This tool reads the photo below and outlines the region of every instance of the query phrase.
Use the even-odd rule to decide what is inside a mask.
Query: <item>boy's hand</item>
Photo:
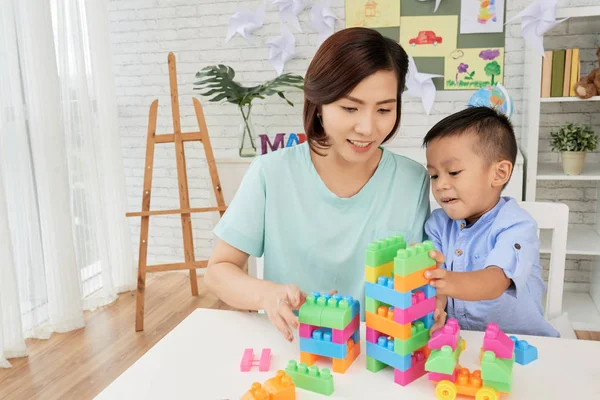
[[[443,253],[435,250],[431,250],[428,255],[436,261],[436,268],[440,268],[445,262],[445,257]]]
[[[432,270],[427,270],[425,273],[425,277],[432,280],[428,283],[433,287],[435,287],[438,295],[443,295],[452,297],[456,297],[454,295],[457,291],[460,286],[459,281],[459,273],[450,271],[441,268],[437,268]]]
[[[443,327],[446,321],[447,314],[445,310],[447,302],[447,296],[443,295],[438,295],[436,301],[436,308],[434,312],[434,323],[430,330],[430,336],[436,331],[442,327]]]

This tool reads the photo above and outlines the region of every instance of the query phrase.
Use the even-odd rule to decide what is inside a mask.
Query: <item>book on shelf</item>
[[[576,96],[574,89],[575,84],[580,80],[580,56],[579,49],[559,49],[546,51],[542,62],[541,87],[541,97],[571,97]]]

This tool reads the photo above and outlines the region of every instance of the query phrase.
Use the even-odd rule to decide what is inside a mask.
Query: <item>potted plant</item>
[[[571,123],[567,123],[557,131],[550,131],[552,152],[561,152],[563,170],[566,175],[577,175],[581,174],[583,168],[586,152],[595,150],[597,145],[597,136],[592,129],[590,125],[583,125]]]
[[[214,102],[225,101],[237,105],[242,115],[242,121],[240,125],[240,141],[239,156],[244,157],[252,157],[256,155],[256,147],[254,143],[254,129],[251,120],[252,101],[257,98],[263,99],[268,96],[275,94],[284,99],[289,105],[294,106],[294,104],[286,98],[283,90],[285,87],[303,89],[304,80],[302,76],[286,73],[256,86],[245,87],[234,81],[235,71],[229,66],[220,64],[203,68],[195,76],[201,80],[194,83],[195,90],[207,90],[199,95],[206,96],[214,96],[208,100]]]

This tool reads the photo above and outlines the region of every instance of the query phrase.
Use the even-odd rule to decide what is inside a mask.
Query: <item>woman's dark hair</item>
[[[393,137],[400,122],[401,110],[401,96],[405,86],[406,74],[408,70],[408,56],[404,49],[396,42],[386,37],[373,29],[356,27],[344,29],[333,34],[320,46],[310,64],[305,77],[304,90],[304,108],[303,112],[304,128],[310,147],[318,153],[315,147],[324,148],[329,147],[328,139],[318,115],[320,106],[334,102],[351,92],[362,80],[375,73],[382,70],[395,71],[398,80],[397,95],[397,111],[396,120],[392,130],[383,141],[383,144]]]

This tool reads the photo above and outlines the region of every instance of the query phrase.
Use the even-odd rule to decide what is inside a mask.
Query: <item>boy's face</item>
[[[473,133],[465,132],[464,134],[434,139],[428,144],[426,152],[428,171],[431,177],[431,183],[432,191],[437,202],[454,221],[464,219],[468,222],[473,222],[496,205],[503,186],[509,179],[512,167],[509,161],[489,162],[485,159],[485,155],[477,152],[477,138]]]

